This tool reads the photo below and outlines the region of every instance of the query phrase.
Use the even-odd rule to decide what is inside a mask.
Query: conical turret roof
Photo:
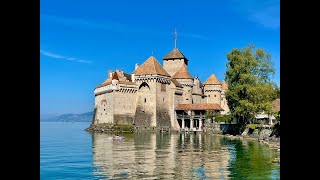
[[[214,85],[221,84],[217,78],[213,73],[205,82],[204,85]]]
[[[226,82],[225,81],[224,79],[222,82],[222,90],[228,90],[228,86]]]
[[[139,76],[140,75],[152,75],[154,74],[166,76],[170,77],[170,76],[165,70],[159,63],[154,56],[150,56],[143,64],[136,69],[133,73],[134,74]]]
[[[117,73],[116,70],[113,74],[112,79],[113,81],[113,79],[118,80],[119,80],[119,78]]]
[[[174,59],[187,59],[181,52],[178,48],[176,48],[174,49],[166,55],[163,59],[163,60]]]
[[[172,78],[177,79],[193,79],[191,75],[189,73],[187,69],[186,65],[183,65],[172,77]]]

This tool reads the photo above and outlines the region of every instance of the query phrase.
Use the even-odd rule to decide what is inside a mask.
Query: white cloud
[[[89,64],[93,62],[91,61],[79,59],[72,57],[67,57],[57,54],[43,50],[40,50],[40,54],[44,55],[45,56],[57,59],[67,60],[68,61],[72,61],[80,63],[84,63]]]

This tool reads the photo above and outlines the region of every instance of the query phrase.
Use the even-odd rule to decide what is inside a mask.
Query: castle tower
[[[114,90],[119,88],[118,83],[119,85],[119,79],[118,75],[117,70],[113,73],[112,80],[112,89],[114,89]]]
[[[204,94],[207,95],[207,103],[215,103],[219,105],[220,107],[221,103],[221,96],[222,86],[221,84],[214,74],[213,74],[205,81],[204,86]]]
[[[221,99],[221,106],[223,110],[224,108],[224,111],[221,111],[221,114],[226,114],[230,113],[230,112],[227,101],[226,97],[226,93],[228,89],[228,85],[227,84],[223,79],[222,84]]]
[[[188,65],[188,61],[190,61],[182,54],[178,48],[175,48],[163,58],[163,68],[172,76],[184,65],[185,65],[187,69]]]
[[[197,77],[194,78],[194,82],[193,91],[192,89],[193,93],[202,94],[202,90],[201,87],[202,85],[199,78]]]
[[[186,65],[182,65],[182,66],[172,77],[172,78],[177,80],[183,87],[183,97],[182,104],[192,104],[192,95],[193,79],[189,73]]]
[[[168,97],[171,97],[168,95],[169,89],[169,85],[171,81],[170,76],[165,70],[159,63],[154,56],[150,56],[146,61],[133,72],[135,80],[139,88],[138,89],[137,106],[135,114],[135,126],[143,126],[147,128],[150,128],[158,126],[171,126],[171,120],[169,111],[171,107],[169,103]]]

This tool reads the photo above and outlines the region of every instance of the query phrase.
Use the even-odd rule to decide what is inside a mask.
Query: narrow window
[[[161,91],[164,91],[165,93],[166,89],[166,84],[161,84]]]
[[[164,99],[163,97],[163,101],[164,103]]]
[[[146,102],[146,97],[144,100],[145,104]]]

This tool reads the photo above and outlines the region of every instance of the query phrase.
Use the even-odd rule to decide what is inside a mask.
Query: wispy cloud
[[[249,20],[253,22],[261,25],[267,28],[269,28],[276,29],[280,27],[280,0],[266,0],[262,1],[252,0],[232,0],[232,1],[235,5],[234,7],[236,11],[237,11],[246,16]]]
[[[43,50],[40,50],[40,54],[44,55],[45,56],[57,59],[61,59],[63,60],[76,62],[80,63],[84,63],[89,64],[93,62],[91,61],[79,59],[72,57],[68,57],[57,54]]]
[[[107,31],[115,32],[134,33],[147,33],[161,35],[167,34],[173,32],[169,32],[163,33],[165,32],[161,31],[155,29],[143,27],[137,27],[133,25],[126,24],[108,20],[105,20],[102,22],[95,21],[86,19],[76,18],[72,18],[60,16],[49,15],[45,14],[41,14],[39,18],[43,21],[48,21],[57,23],[62,24],[68,26],[76,26],[82,28],[97,29]],[[200,39],[204,40],[208,38],[204,36],[199,34],[192,33],[188,33],[180,32],[179,35],[190,38]]]

